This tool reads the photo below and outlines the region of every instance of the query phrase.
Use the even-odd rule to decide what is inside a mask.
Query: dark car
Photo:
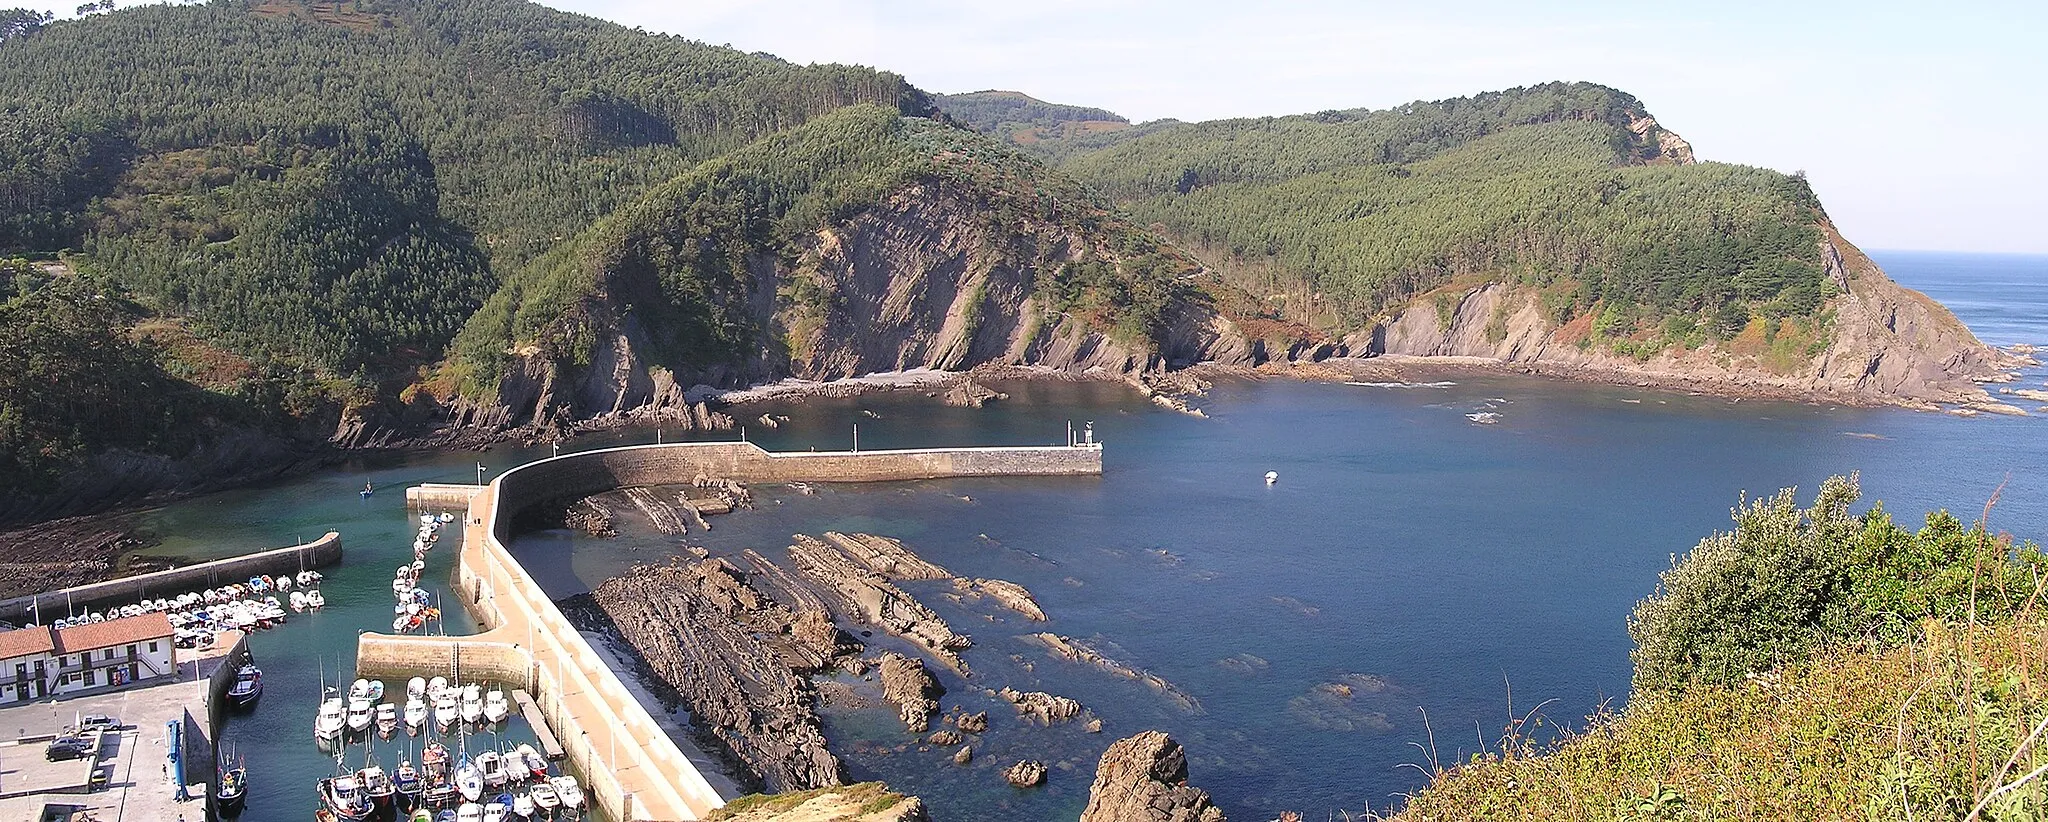
[[[85,757],[92,746],[88,740],[76,737],[64,737],[52,741],[46,749],[46,761],[58,761],[75,759]]]

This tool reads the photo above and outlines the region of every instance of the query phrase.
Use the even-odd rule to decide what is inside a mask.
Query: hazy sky
[[[930,91],[1018,90],[1049,101],[1105,107],[1137,121],[1290,114],[1337,108],[1380,107],[1554,80],[1592,80],[1635,94],[1665,126],[1688,138],[1702,159],[1804,170],[1846,236],[1864,247],[2048,253],[2048,178],[2040,143],[2048,137],[2048,3],[1650,2],[1200,2],[1196,0],[1048,0],[1000,4],[958,0],[550,0],[550,5],[648,29],[780,56],[795,62],[853,62],[894,71]]]

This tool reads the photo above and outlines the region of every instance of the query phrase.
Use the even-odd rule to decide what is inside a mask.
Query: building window
[[[114,649],[110,647],[103,651],[103,660],[112,660],[115,655]]]
[[[95,671],[91,669],[87,669],[84,673],[84,685],[91,686],[96,684],[95,677]]]
[[[158,652],[158,641],[152,641],[148,643],[148,649],[150,653],[154,653]]]

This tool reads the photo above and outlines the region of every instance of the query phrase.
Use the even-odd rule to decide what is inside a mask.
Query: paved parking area
[[[0,810],[0,820],[37,820],[47,805],[83,810],[96,822],[197,822],[205,817],[204,791],[213,764],[209,762],[188,761],[186,775],[193,800],[180,802],[168,768],[168,723],[181,722],[185,734],[204,733],[204,682],[180,682],[0,708],[0,759]],[[61,733],[80,716],[93,714],[116,716],[126,725],[121,731],[103,734],[97,757],[61,762],[46,762],[47,737]],[[104,786],[96,790],[87,790],[94,771],[104,774]],[[188,740],[187,750],[206,747],[198,740]]]

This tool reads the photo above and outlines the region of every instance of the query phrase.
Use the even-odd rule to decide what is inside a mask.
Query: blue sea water
[[[1279,381],[1219,383],[1200,403],[1207,420],[1164,411],[1114,385],[1038,383],[1006,386],[1012,397],[982,409],[947,408],[915,394],[824,401],[776,410],[794,419],[773,430],[750,424],[749,437],[772,448],[845,448],[857,423],[863,447],[1061,442],[1068,421],[1089,422],[1107,446],[1101,478],[953,481],[826,487],[817,494],[760,486],[758,509],[722,517],[691,541],[721,554],[751,547],[778,558],[791,533],[854,529],[898,537],[960,576],[1008,578],[1033,590],[1051,619],[1033,624],[980,602],[952,602],[942,584],[907,585],[976,641],[966,658],[974,674],[941,673],[945,705],[992,711],[992,728],[965,769],[904,733],[891,711],[835,699],[827,730],[856,778],[878,778],[925,798],[939,819],[1072,819],[1084,803],[1096,758],[1113,739],[1157,727],[1188,746],[1193,783],[1211,792],[1233,819],[1268,819],[1288,808],[1312,818],[1388,807],[1425,780],[1414,766],[1460,758],[1497,738],[1512,705],[1569,724],[1628,695],[1627,615],[1673,558],[1727,522],[1739,500],[1797,485],[1805,497],[1828,475],[1859,471],[1867,497],[1908,518],[1942,506],[1974,519],[2003,484],[1990,524],[2024,539],[2048,540],[2048,431],[2042,420],[1730,400],[1503,376],[1409,389]],[[533,454],[503,449],[376,459],[274,486],[214,495],[171,505],[152,518],[176,553],[231,553],[338,527],[351,554],[329,591],[361,589],[325,614],[255,638],[273,689],[255,715],[230,722],[227,738],[249,757],[257,784],[250,818],[304,818],[312,811],[311,779],[333,766],[309,742],[319,660],[344,661],[354,633],[385,611],[387,570],[404,558],[409,526],[396,492],[402,483],[472,479],[477,460],[498,471]],[[2048,258],[1880,252],[1873,255],[1893,277],[1948,304],[1992,344],[2048,343]],[[559,596],[581,591],[628,567],[679,553],[676,542],[628,522],[621,537],[604,541],[543,532],[520,540],[516,550]],[[1140,684],[1054,659],[1022,637],[1039,630],[1079,638],[1168,680],[1201,703],[1186,711]],[[1026,725],[981,689],[1007,686],[1074,696],[1103,721],[1103,731]],[[999,770],[1023,757],[1053,765],[1046,787],[1021,791],[1003,785]],[[654,439],[654,431],[590,436],[572,448]],[[364,503],[352,493],[366,478],[392,490]],[[1502,415],[1497,425],[1476,425],[1465,416],[1483,408]],[[846,680],[853,692],[873,696],[874,682]]]

